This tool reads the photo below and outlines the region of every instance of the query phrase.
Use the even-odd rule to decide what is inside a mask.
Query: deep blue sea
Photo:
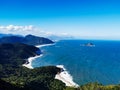
[[[93,40],[63,40],[61,41],[55,43],[57,44],[54,45],[42,47],[41,49],[43,53],[43,56],[33,61],[32,66],[35,67],[45,66],[52,65],[64,65],[65,67],[69,72],[72,76],[74,81],[75,82],[81,85],[90,82],[97,82],[101,83],[105,85],[110,84],[120,84],[120,41],[111,41]],[[95,47],[80,46],[80,44],[88,43],[91,42],[96,45],[95,46]]]

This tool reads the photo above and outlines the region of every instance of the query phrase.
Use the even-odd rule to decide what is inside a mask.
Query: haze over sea
[[[45,66],[52,65],[64,65],[65,67],[69,72],[72,76],[74,81],[79,84],[84,84],[90,82],[98,82],[104,84],[104,85],[109,84],[119,84],[120,82],[120,45],[120,41],[113,41],[91,40],[62,40],[58,42],[57,41],[54,45],[42,47],[41,49],[43,53],[43,56],[33,61],[32,66],[35,67]],[[91,42],[96,45],[94,46],[96,47],[80,46],[80,44],[88,43]]]

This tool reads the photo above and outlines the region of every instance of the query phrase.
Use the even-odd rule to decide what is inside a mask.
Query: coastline
[[[29,56],[28,61],[30,63],[26,64],[21,65],[30,69],[33,69],[32,65],[32,61],[35,60],[35,59],[43,56],[43,54],[39,54],[41,55],[37,55],[33,57],[30,57]],[[43,45],[36,45],[35,47],[39,48],[47,46],[53,45],[55,44],[45,44]]]
[[[30,63],[26,64],[21,65],[30,69],[33,69],[32,65],[32,61],[36,59],[37,58],[42,56],[42,53],[41,55],[37,55],[33,57],[29,57],[28,60],[28,61]]]
[[[46,46],[50,46],[55,44],[44,44],[42,45],[37,45],[34,47],[41,48]]]
[[[63,65],[57,65],[56,67],[60,68],[61,70],[61,72],[56,74],[55,79],[57,79],[63,82],[63,84],[64,82],[66,86],[74,87],[78,87],[79,85],[74,82],[72,77],[64,67]]]

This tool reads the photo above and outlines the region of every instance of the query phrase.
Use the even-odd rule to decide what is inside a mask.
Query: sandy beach
[[[56,73],[55,79],[56,79],[60,80],[66,84],[66,86],[76,87],[80,86],[78,85],[74,82],[72,77],[67,71],[64,67],[63,65],[57,65],[56,67],[63,69],[62,72],[61,72],[57,74]]]
[[[55,44],[45,44],[43,45],[37,45],[34,47],[41,48],[42,47],[54,45]]]
[[[33,57],[29,57],[28,60],[28,62],[30,63],[21,65],[24,66],[30,69],[33,69],[32,65],[32,61],[35,60],[35,59],[40,57],[44,55],[42,53],[41,55],[37,55]],[[39,48],[52,45],[54,44],[45,44],[43,45],[39,45],[35,46],[35,47]]]
[[[42,56],[42,54],[40,55],[36,55],[38,56],[28,58],[28,62],[30,63],[26,64],[24,64],[22,65],[30,69],[33,69],[32,65],[32,61],[36,59],[37,58]]]

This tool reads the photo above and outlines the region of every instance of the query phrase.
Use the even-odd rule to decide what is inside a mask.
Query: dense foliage
[[[27,58],[33,56],[38,55],[42,52],[39,49],[33,46],[17,43],[15,44],[0,44],[0,90],[59,90],[61,87],[61,90],[63,90],[64,87],[65,89],[65,84],[58,80],[55,80],[54,78],[56,74],[56,73],[60,71],[60,69],[55,67],[55,66],[42,67],[33,69],[29,69],[25,67],[22,66],[26,61]],[[39,54],[38,52],[39,50]]]
[[[16,66],[21,65],[25,62],[25,58],[26,59],[29,57],[41,54],[41,53],[40,49],[33,46],[23,44],[17,43],[13,44],[0,44],[0,64],[3,64],[1,65],[5,64],[9,64],[10,66],[10,64]]]
[[[96,82],[94,83],[90,83],[83,85],[81,85],[81,86],[77,88],[71,87],[66,87],[66,89],[64,90],[120,90],[120,85],[107,85],[105,86]]]
[[[6,74],[8,75],[4,77],[4,76],[0,78],[3,80],[7,82],[8,82],[15,87],[20,88],[22,90],[26,89],[29,90],[40,90],[38,89],[43,90],[59,90],[60,87],[61,89],[62,90],[63,90],[64,87],[65,89],[65,84],[58,80],[55,80],[54,78],[56,74],[59,70],[59,69],[53,66],[50,66],[46,67],[36,68],[31,70],[24,67],[20,67],[15,69],[11,68],[12,69],[8,71],[10,72]],[[55,88],[57,89],[52,89]]]

